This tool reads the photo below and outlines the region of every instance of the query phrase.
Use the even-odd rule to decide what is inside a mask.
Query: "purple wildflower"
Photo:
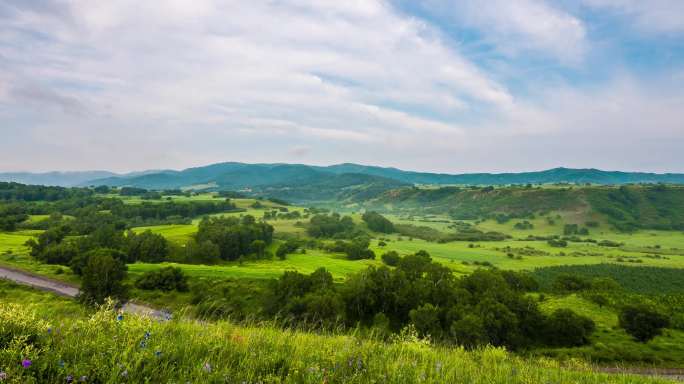
[[[27,368],[28,368],[32,365],[32,361],[28,359],[24,359],[23,361],[22,359],[22,367],[26,369]]]
[[[0,381],[3,381],[7,379],[7,373],[3,371],[0,371]]]
[[[66,378],[66,383],[69,384],[73,383],[74,379],[73,375],[67,375]]]
[[[206,361],[203,367],[204,371],[210,373],[212,369],[211,365],[207,362]]]

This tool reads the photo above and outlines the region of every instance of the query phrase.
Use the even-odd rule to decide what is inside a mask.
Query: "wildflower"
[[[146,331],[144,337],[145,339],[149,339],[151,335],[152,334],[148,331]]]
[[[116,318],[117,321],[122,321],[123,319],[123,314],[121,313],[119,313]]]
[[[143,339],[140,343],[140,348],[145,348],[146,346],[146,341],[144,340]]]
[[[84,375],[80,377],[79,381],[82,382],[86,382],[87,380],[87,376]]]
[[[27,368],[28,368],[32,365],[32,361],[28,359],[24,359],[23,361],[22,359],[22,367],[26,369]]]
[[[127,377],[128,375],[128,371],[126,370],[124,370],[121,374],[122,377]]]
[[[66,383],[69,384],[73,383],[74,379],[73,375],[67,375],[66,378]]]
[[[6,372],[2,371],[0,371],[0,381],[3,381],[7,379],[7,375]]]
[[[52,333],[52,328],[50,327],[47,328],[47,333],[50,334]]]
[[[160,357],[161,355],[161,351],[157,351],[159,350],[155,351],[155,353],[154,353],[156,357]]]
[[[212,369],[211,365],[207,362],[206,361],[203,367],[203,370],[206,372],[210,373]]]

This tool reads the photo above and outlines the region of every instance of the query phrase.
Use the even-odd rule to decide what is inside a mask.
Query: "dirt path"
[[[4,279],[12,281],[16,283],[30,286],[55,293],[64,296],[75,298],[79,292],[79,287],[19,270],[4,267],[0,267],[0,279]],[[155,318],[167,320],[170,318],[170,313],[164,311],[160,311],[146,306],[129,302],[123,306],[123,310],[128,313],[151,316]]]

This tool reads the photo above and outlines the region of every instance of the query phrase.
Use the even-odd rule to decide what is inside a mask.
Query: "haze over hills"
[[[370,166],[348,163],[326,166],[316,166],[300,164],[250,164],[235,162],[227,162],[180,170],[152,170],[122,174],[104,171],[30,173],[26,172],[0,173],[0,181],[13,181],[28,184],[67,186],[107,185],[112,186],[130,186],[151,189],[162,189],[185,188],[196,186],[220,189],[256,189],[313,186],[322,183],[336,184],[343,180],[345,185],[356,183],[384,183],[396,187],[395,184],[476,185],[490,185],[556,183],[586,183],[611,185],[634,183],[661,183],[684,184],[684,174],[670,173],[662,174],[639,172],[606,171],[595,169],[582,169],[556,168],[542,171],[513,173],[478,173],[452,174],[406,171],[394,168]],[[340,179],[339,175],[352,174],[357,176]],[[359,175],[371,176],[361,179]]]

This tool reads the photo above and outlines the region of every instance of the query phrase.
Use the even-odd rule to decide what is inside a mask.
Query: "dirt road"
[[[53,292],[60,295],[74,298],[78,295],[79,291],[78,287],[61,282],[14,269],[4,267],[0,267],[0,279],[4,279],[12,281],[16,283],[31,286],[40,289]],[[166,320],[170,318],[171,314],[165,311],[161,311],[142,305],[132,303],[128,302],[123,306],[123,310],[128,313],[144,315]]]

